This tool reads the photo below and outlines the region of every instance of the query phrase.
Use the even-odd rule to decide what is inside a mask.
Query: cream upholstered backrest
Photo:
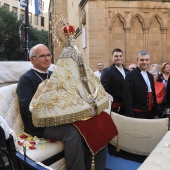
[[[0,88],[0,114],[5,120],[10,128],[17,134],[18,134],[24,131],[24,128],[22,120],[20,114],[20,112],[18,98],[16,91],[17,84],[14,84],[6,86]]]
[[[13,83],[18,82],[19,79],[21,75],[30,69],[31,69],[32,65],[30,61],[1,61],[0,64],[1,71],[0,78],[0,84],[5,83]]]
[[[33,67],[30,61],[1,61],[0,64],[1,71],[0,72],[0,87],[1,87],[11,84],[17,83],[19,79],[25,72],[29,70]],[[53,70],[55,66],[54,64],[51,64],[49,68],[49,70],[53,71]]]
[[[111,115],[112,118],[117,127],[118,130],[119,142],[120,149],[133,153],[141,155],[149,155],[166,133],[168,130],[168,118],[158,119],[142,119],[132,118],[120,115],[116,113],[112,112]],[[116,146],[117,142],[117,137],[115,137],[110,143]]]

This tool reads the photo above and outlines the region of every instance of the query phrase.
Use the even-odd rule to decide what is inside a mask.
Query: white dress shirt
[[[141,75],[142,75],[148,87],[148,92],[152,92],[151,87],[150,81],[146,72],[147,71],[141,71]]]
[[[99,77],[99,80],[101,76],[101,72],[97,71],[93,73],[98,77]]]

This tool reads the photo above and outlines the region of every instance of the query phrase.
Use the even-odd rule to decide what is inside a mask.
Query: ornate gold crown
[[[52,35],[53,42],[57,42],[60,47],[62,44],[63,48],[65,46],[65,42],[61,36],[58,30],[58,28],[60,24],[63,25],[62,31],[65,37],[66,41],[69,41],[69,45],[73,46],[74,45],[73,41],[75,41],[75,30],[73,26],[69,25],[68,19],[64,18],[64,16],[58,13],[57,14],[52,16],[52,18],[50,22],[51,28],[50,32]]]
[[[70,25],[65,25],[67,26],[64,26],[62,30],[63,30],[63,34],[68,37],[73,36],[75,33],[74,27]]]

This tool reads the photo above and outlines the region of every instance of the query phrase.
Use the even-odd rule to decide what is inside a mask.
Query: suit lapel
[[[121,72],[116,68],[114,64],[113,65],[112,64],[113,68],[112,74],[114,74],[114,71],[120,78],[121,76],[124,80],[124,78]],[[125,73],[125,77],[127,73],[127,72],[123,67],[123,69]]]
[[[126,70],[128,69],[123,68],[123,69],[125,73],[125,76],[129,71]]]
[[[120,72],[115,66],[116,65],[113,65],[113,69],[112,73],[115,77],[115,72],[116,74],[117,75],[123,77],[123,76]]]
[[[139,76],[139,77],[145,84],[146,85],[147,85],[141,73],[141,71],[138,67],[137,69],[137,76]]]

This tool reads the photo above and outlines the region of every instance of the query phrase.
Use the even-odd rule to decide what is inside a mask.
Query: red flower
[[[34,146],[35,145],[29,147],[30,150],[35,150],[37,148]]]
[[[29,143],[33,145],[37,144],[34,142],[36,141],[30,141]]]
[[[23,142],[19,141],[18,140],[18,145],[21,146],[23,145]]]
[[[28,135],[23,134],[21,135],[20,136],[21,139],[25,139],[28,138]]]
[[[48,141],[51,143],[55,143],[57,141],[53,139],[52,139]]]

